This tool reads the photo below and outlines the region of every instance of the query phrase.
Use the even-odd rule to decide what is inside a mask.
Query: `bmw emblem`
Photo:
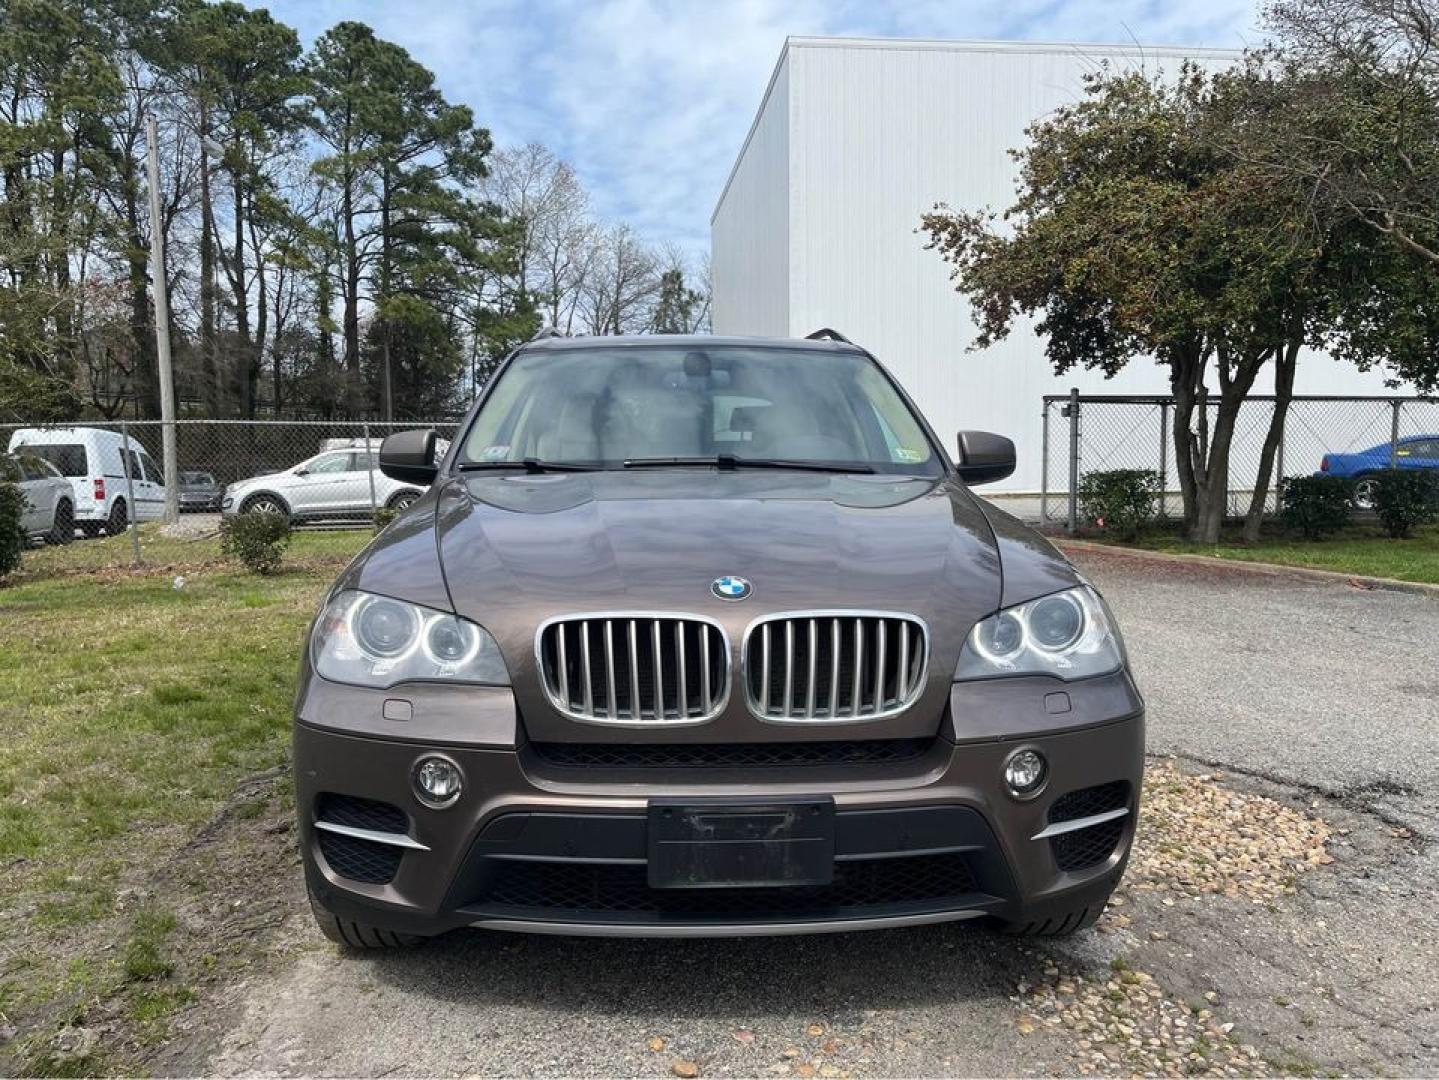
[[[742,600],[748,597],[753,590],[750,582],[742,577],[727,575],[715,579],[711,585],[711,591],[717,598],[735,601]]]

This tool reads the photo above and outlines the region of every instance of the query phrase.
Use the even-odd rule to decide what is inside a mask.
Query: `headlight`
[[[321,677],[336,682],[383,688],[409,681],[441,681],[508,686],[509,677],[495,640],[484,628],[453,615],[386,597],[355,591],[344,591],[331,600],[315,624],[311,646],[316,671]]]
[[[955,672],[956,681],[990,678],[1004,675],[1045,674],[1071,680],[1113,672],[1124,664],[1124,646],[1111,616],[1098,594],[1085,585],[1002,610],[977,624],[968,637]]]

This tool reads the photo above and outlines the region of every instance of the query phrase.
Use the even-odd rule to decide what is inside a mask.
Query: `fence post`
[[[127,422],[121,420],[122,443],[124,455],[123,470],[125,476],[129,527],[132,541],[135,564],[143,562],[138,533],[138,513],[135,501],[132,475],[134,471],[132,462],[138,458],[132,458],[132,454]]]
[[[1167,487],[1168,440],[1170,401],[1166,400],[1160,402],[1161,417],[1160,434],[1159,501],[1158,515],[1162,518],[1167,517],[1167,506],[1166,501]]]
[[[370,443],[369,427],[367,423],[362,426],[363,437],[367,464],[367,475],[369,486],[369,495],[371,510],[371,519],[373,523],[377,511],[376,490],[374,472],[375,455]]]
[[[1397,469],[1397,446],[1400,429],[1400,417],[1402,405],[1400,400],[1396,399],[1391,402],[1392,417],[1391,422],[1391,433],[1388,469]]]
[[[1283,419],[1285,426],[1281,431],[1281,436],[1276,449],[1275,468],[1275,474],[1273,478],[1274,504],[1276,514],[1281,513],[1283,505],[1282,501],[1285,478],[1284,458],[1285,442],[1287,435],[1287,423],[1288,419],[1287,414]],[[1277,401],[1274,407],[1278,407]]]
[[[1046,397],[1043,401],[1042,418],[1042,457],[1040,520],[1044,523],[1049,523],[1048,504],[1048,468],[1050,444],[1050,402]]]
[[[1069,419],[1069,493],[1067,523],[1067,529],[1072,534],[1077,532],[1078,518],[1078,493],[1080,457],[1080,414],[1079,391],[1077,387],[1072,387],[1066,414]]]

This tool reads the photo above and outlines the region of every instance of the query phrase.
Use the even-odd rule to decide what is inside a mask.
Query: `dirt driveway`
[[[191,1035],[151,1064],[153,1071],[341,1075],[481,1074],[813,1076],[1083,1072],[1191,1074],[1373,1072],[1407,1075],[1439,1072],[1439,916],[1434,905],[1439,808],[1439,599],[1087,552],[1075,557],[1117,608],[1148,701],[1154,762],[1146,794],[1145,827],[1126,887],[1095,933],[1034,946],[961,925],[860,935],[769,940],[666,942],[461,935],[415,953],[357,957],[338,954],[311,930],[292,874],[293,910],[269,967],[193,1022]]]

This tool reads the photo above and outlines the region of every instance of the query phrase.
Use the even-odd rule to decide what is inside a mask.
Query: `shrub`
[[[247,568],[258,574],[271,574],[280,566],[283,554],[291,539],[291,525],[284,515],[276,513],[245,513],[229,518],[223,518],[221,524],[221,551],[239,558]]]
[[[375,534],[383,531],[398,515],[399,511],[391,508],[382,507],[375,509],[373,518]]]
[[[1280,517],[1286,527],[1298,531],[1307,539],[1317,539],[1337,531],[1347,523],[1353,506],[1351,483],[1345,478],[1326,475],[1288,477],[1284,482]]]
[[[17,487],[9,484],[0,484],[0,580],[19,568],[22,552],[26,544],[26,537],[22,528],[22,518],[26,503],[26,498]]]
[[[1129,469],[1087,472],[1081,480],[1078,495],[1082,517],[1087,523],[1101,530],[1114,533],[1124,539],[1134,539],[1142,528],[1154,517],[1156,498],[1159,492],[1159,477],[1153,470]]]
[[[1372,506],[1383,527],[1391,537],[1400,538],[1410,535],[1413,528],[1430,522],[1439,517],[1439,475],[1429,470],[1396,470],[1383,470],[1373,475],[1371,490]]]

